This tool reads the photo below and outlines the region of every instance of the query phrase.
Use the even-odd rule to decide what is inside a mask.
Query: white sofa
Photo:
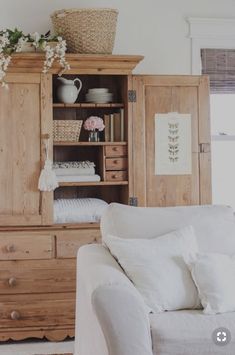
[[[101,245],[87,245],[79,249],[78,256],[76,320],[75,355],[218,355],[235,355],[235,313],[229,313],[217,315],[204,315],[201,310],[184,310],[154,314],[148,313],[142,297],[106,248]],[[234,218],[232,209],[225,206],[203,206],[152,208],[142,208],[120,205],[114,203],[109,206],[101,222],[102,237],[104,241],[108,233],[125,238],[150,238],[159,236],[184,226],[192,225],[196,233],[200,251],[235,254],[235,236],[231,239],[231,233],[234,229]],[[232,341],[224,347],[216,345],[212,339],[212,332],[219,327],[225,327],[231,331]]]

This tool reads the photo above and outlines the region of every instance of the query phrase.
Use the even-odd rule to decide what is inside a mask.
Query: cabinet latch
[[[129,90],[128,93],[128,101],[131,102],[136,102],[136,90]]]
[[[138,206],[138,198],[136,197],[130,197],[129,200],[129,205],[132,206]]]

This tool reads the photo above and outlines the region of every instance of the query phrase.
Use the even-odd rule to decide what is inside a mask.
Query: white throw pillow
[[[194,281],[198,289],[199,295],[205,314],[214,314],[235,311],[235,257],[223,254],[211,253],[206,254],[198,254],[190,260],[185,256],[185,262],[188,263]]]
[[[183,259],[183,254],[195,256],[198,250],[196,238],[193,228],[189,226],[156,238],[150,239],[127,239],[115,237],[110,235],[106,237],[105,243],[114,257],[116,258],[127,275],[142,295],[146,303],[153,312],[162,312],[166,310],[190,309],[200,307],[200,302],[197,290],[192,278],[189,270]]]

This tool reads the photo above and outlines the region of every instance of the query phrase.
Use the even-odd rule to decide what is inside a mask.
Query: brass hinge
[[[129,205],[132,206],[138,206],[138,198],[136,197],[130,197],[129,200]]]
[[[129,90],[128,93],[128,102],[136,102],[136,90]]]

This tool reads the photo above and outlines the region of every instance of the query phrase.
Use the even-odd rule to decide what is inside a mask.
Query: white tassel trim
[[[41,191],[53,191],[59,186],[56,175],[53,169],[52,168],[52,162],[49,158],[48,152],[49,148],[49,138],[46,143],[46,158],[45,162],[44,167],[41,172],[40,175],[38,183],[38,189]]]
[[[56,175],[52,168],[52,163],[48,158],[45,162],[44,168],[42,170],[40,174],[38,185],[39,190],[42,191],[53,191],[59,186]]]

